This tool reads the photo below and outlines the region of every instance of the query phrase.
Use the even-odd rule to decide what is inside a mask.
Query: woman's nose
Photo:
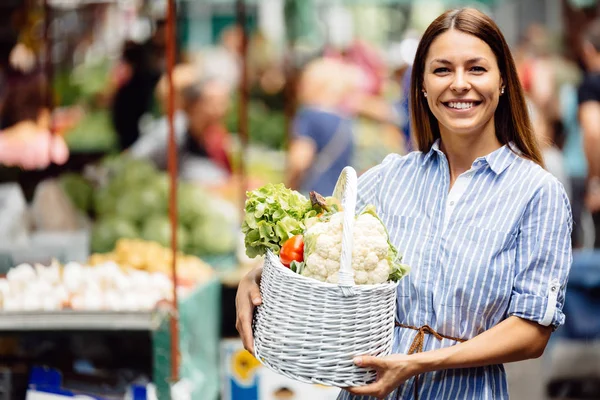
[[[462,92],[468,91],[471,87],[468,81],[465,76],[464,72],[458,70],[454,76],[454,79],[450,87],[451,90],[455,92],[461,93]]]

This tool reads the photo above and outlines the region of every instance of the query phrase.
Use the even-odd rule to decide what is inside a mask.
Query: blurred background
[[[338,390],[300,384],[271,373],[243,349],[235,331],[235,293],[240,277],[260,261],[246,258],[239,229],[245,191],[269,183],[283,183],[305,193],[313,189],[329,196],[343,166],[351,165],[362,173],[392,152],[404,154],[414,149],[408,117],[408,84],[419,37],[430,22],[448,8],[473,5],[494,18],[511,46],[547,167],[567,188],[574,214],[574,261],[565,308],[567,323],[556,332],[543,358],[507,366],[512,399],[600,399],[600,235],[600,144],[600,7],[597,0],[180,0],[176,1],[174,47],[168,46],[167,0],[0,0],[0,130],[28,120],[63,137],[70,149],[67,164],[31,171],[0,166],[0,317],[0,399],[68,398],[80,393],[99,399],[167,399],[172,382],[169,322],[172,278],[171,227],[169,220],[168,133],[171,107],[177,160],[179,338],[179,381],[174,398],[209,399],[335,399]],[[170,54],[174,61],[171,98],[167,67]]]

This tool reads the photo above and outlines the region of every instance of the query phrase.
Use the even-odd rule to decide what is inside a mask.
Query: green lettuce
[[[316,216],[316,212],[312,208],[311,201],[298,192],[285,187],[285,184],[268,184],[258,189],[247,192],[247,199],[245,203],[245,216],[242,226],[242,231],[245,236],[246,255],[251,258],[264,254],[269,249],[278,255],[282,244],[295,234],[301,234],[305,231],[304,219]]]

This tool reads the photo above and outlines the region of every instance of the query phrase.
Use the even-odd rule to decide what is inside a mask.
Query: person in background
[[[221,32],[219,42],[213,47],[206,48],[197,54],[197,60],[194,61],[199,64],[205,76],[210,76],[228,85],[232,91],[238,87],[241,77],[241,68],[243,32],[238,25],[232,25],[227,27]]]
[[[569,198],[572,198],[571,182],[565,168],[565,163],[563,155],[560,149],[553,143],[552,136],[552,127],[550,123],[544,115],[535,104],[530,99],[526,98],[528,108],[534,133],[538,140],[542,154],[546,170],[556,177],[564,187]]]
[[[538,24],[532,24],[527,30],[526,35],[521,44],[521,53],[520,60],[518,64],[518,72],[525,92],[541,114],[546,118],[552,129],[548,132],[552,141],[556,142],[557,136],[562,132],[555,132],[556,128],[554,124],[560,121],[560,116],[558,94],[558,84],[556,63],[554,53],[551,48],[551,38],[546,28]]]
[[[113,125],[117,133],[121,150],[127,150],[141,135],[139,124],[141,117],[152,109],[155,89],[164,69],[165,43],[164,44],[165,28],[165,21],[158,21],[156,29],[152,37],[146,42],[142,44],[131,42],[125,43],[124,47],[120,72],[122,82],[116,91],[112,100],[112,117]]]
[[[210,185],[221,185],[229,179],[232,170],[229,158],[230,145],[229,134],[224,125],[224,118],[229,106],[230,94],[227,84],[217,79],[198,80],[192,66],[179,66],[174,72],[174,82],[177,93],[175,99],[175,127],[176,143],[178,148],[179,174],[182,179]],[[167,169],[168,122],[165,116],[150,131],[139,139],[131,148],[129,152],[134,157],[152,159],[159,168]],[[166,78],[159,85],[159,97],[166,113]]]
[[[393,74],[392,76],[400,90],[398,97],[393,103],[394,122],[402,134],[403,140],[403,146],[406,152],[414,151],[413,141],[411,137],[410,115],[409,110],[410,82],[415,55],[418,44],[418,38],[409,36],[397,45],[392,46],[390,50],[390,63],[392,67]]]
[[[45,82],[35,61],[35,54],[15,37],[0,41],[0,164],[9,167],[17,167],[30,170],[47,168],[51,163],[62,165],[68,160],[69,152],[64,139],[58,135],[52,135],[50,131],[50,115],[45,103]]]
[[[586,205],[593,217],[596,231],[594,248],[600,247],[600,20],[595,20],[588,28],[584,35],[582,49],[582,58],[586,71],[584,78],[578,89],[579,118],[583,136],[583,141],[588,167],[588,172],[586,196]]]
[[[340,110],[340,105],[351,87],[351,73],[346,65],[337,60],[319,59],[308,64],[301,76],[298,91],[298,96],[301,106],[294,118],[292,137],[289,147],[287,173],[287,186],[305,193],[316,191],[324,195],[330,195],[343,168],[350,164],[354,145],[350,118]]]
[[[224,119],[230,104],[230,92],[227,84],[215,79],[208,79],[198,84],[189,86],[182,90],[182,94],[185,104],[185,110],[188,120],[188,129],[182,151],[184,155],[182,160],[185,164],[182,168],[182,176],[190,180],[216,184],[224,182],[231,176],[232,170],[229,155],[231,146],[229,133],[225,126]]]
[[[169,126],[169,122],[167,117],[168,109],[168,79],[166,75],[163,75],[158,84],[155,93],[161,114],[161,117],[141,127],[141,136],[126,152],[131,156],[137,158],[146,158],[152,160],[158,168],[167,169],[167,153],[166,149],[168,144]],[[176,143],[183,143],[188,127],[188,120],[182,95],[182,89],[197,83],[199,80],[198,68],[191,64],[181,64],[176,66],[173,71],[174,101],[174,124]]]

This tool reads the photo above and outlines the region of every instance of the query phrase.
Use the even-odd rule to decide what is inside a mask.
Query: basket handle
[[[353,232],[355,217],[355,210],[357,198],[357,175],[355,170],[351,167],[347,166],[342,171],[339,177],[332,196],[339,199],[344,211],[344,215],[342,229],[342,238],[339,277],[338,284],[343,290],[344,295],[352,295],[351,287],[355,286],[354,277],[354,273],[352,267]]]

